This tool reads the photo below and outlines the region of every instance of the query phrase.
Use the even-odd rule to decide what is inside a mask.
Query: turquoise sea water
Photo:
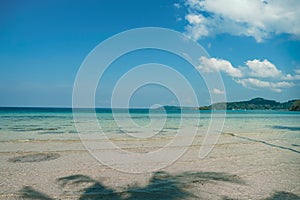
[[[125,109],[114,110],[114,116],[111,109],[96,109],[96,115],[101,128],[100,133],[114,136],[115,137],[122,137],[127,134],[144,133],[146,138],[152,132],[157,135],[170,135],[175,134],[180,127],[193,127],[197,126],[199,135],[205,133],[212,119],[210,111],[201,111],[192,110],[180,111],[176,110],[164,112],[160,110],[150,111],[146,109],[131,109],[128,116]],[[78,139],[78,136],[73,117],[72,109],[68,108],[0,108],[0,141],[23,140],[67,140]],[[293,144],[298,145],[300,134],[300,112],[278,111],[227,111],[224,126],[222,130],[223,132],[239,134],[239,133],[256,134],[276,134],[277,139],[283,139]],[[93,110],[83,110],[78,111],[83,116],[90,116]],[[85,122],[87,127],[90,125],[88,120]],[[184,118],[184,123],[180,120]]]

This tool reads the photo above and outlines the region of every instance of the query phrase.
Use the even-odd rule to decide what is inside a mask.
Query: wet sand
[[[222,134],[217,144],[211,153],[204,159],[198,158],[202,137],[197,137],[193,144],[183,156],[176,162],[159,171],[145,174],[133,174],[121,172],[99,163],[83,146],[80,140],[39,140],[4,141],[0,143],[0,174],[1,178],[0,189],[0,199],[7,199],[143,199],[300,199],[300,150],[299,139],[295,138],[293,145],[283,140],[275,140],[271,134]],[[147,151],[154,146],[161,146],[160,140],[143,143],[143,147],[134,148],[133,143],[128,150],[142,152]]]

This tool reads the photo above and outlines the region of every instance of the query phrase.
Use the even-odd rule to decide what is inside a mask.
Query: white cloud
[[[184,18],[191,24],[198,24],[202,23],[205,19],[202,15],[189,14]]]
[[[295,85],[293,83],[282,81],[284,82],[271,83],[272,88],[273,87],[288,88],[292,87]]]
[[[238,83],[242,85],[247,88],[253,89],[266,88],[276,92],[280,92],[283,90],[281,89],[293,87],[295,85],[292,83],[283,81],[281,82],[277,82],[263,81],[258,79],[252,78],[248,78],[244,79],[240,79],[234,80]]]
[[[267,60],[266,59],[262,61],[255,59],[254,60],[250,60],[246,62],[246,66],[249,68],[247,69],[246,67],[246,71],[248,70],[248,75],[253,77],[266,78],[276,78],[282,80],[290,80],[288,81],[295,80],[300,80],[300,74],[298,74],[298,70],[293,70],[297,73],[295,75],[287,74],[286,75],[282,73],[282,71],[277,68],[274,64]]]
[[[194,39],[198,39],[204,36],[226,33],[239,36],[250,36],[255,38],[258,43],[268,38],[273,35],[285,33],[290,34],[300,39],[300,0],[274,0],[270,1],[266,0],[265,1],[259,0],[186,0],[185,4],[188,9],[188,14],[186,15],[186,19],[189,23],[186,27],[187,34]]]
[[[281,78],[284,80],[300,80],[300,74],[293,75],[289,74],[286,75]]]
[[[300,74],[300,69],[296,69],[294,70],[296,74]]]
[[[224,94],[225,92],[224,91],[217,88],[213,88],[213,91],[211,91],[215,94]]]
[[[177,17],[176,20],[177,21],[182,21],[182,18],[181,17]]]
[[[177,8],[181,8],[181,5],[178,3],[174,3],[173,6]]]
[[[266,59],[262,61],[255,59],[254,60],[250,61],[252,60],[247,61],[246,64],[249,68],[250,70],[249,74],[254,77],[261,77],[265,78],[270,77],[278,77],[282,76],[282,72],[276,68],[276,66],[267,60]]]
[[[245,79],[237,79],[236,82],[239,83],[245,87],[248,87],[252,85],[252,86],[259,87],[269,87],[270,85],[270,83],[265,81],[261,81],[257,79],[249,78]]]
[[[212,58],[208,58],[203,56],[201,57],[200,58],[200,64],[198,67],[199,70],[205,72],[223,72],[232,77],[242,77],[242,72],[238,69],[233,67],[231,63],[229,61],[220,59]]]
[[[239,84],[247,88],[254,89],[269,89],[276,92],[281,92],[285,88],[290,88],[296,85],[291,80],[300,80],[300,74],[290,75],[292,74],[285,74],[280,70],[272,63],[266,59],[262,61],[256,59],[247,61],[245,66],[237,68],[233,66],[229,61],[221,59],[202,57],[200,57],[200,64],[197,69],[203,72],[207,73],[218,72],[222,72],[229,76],[234,78],[233,80]],[[216,94],[222,94],[222,91],[215,88],[212,92]]]

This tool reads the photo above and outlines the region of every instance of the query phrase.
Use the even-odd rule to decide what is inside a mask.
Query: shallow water
[[[116,139],[126,138],[130,137],[135,138],[172,137],[181,129],[185,128],[192,131],[197,129],[197,134],[205,134],[212,120],[218,119],[222,122],[222,112],[217,111],[213,119],[210,111],[202,111],[188,110],[180,112],[175,110],[166,112],[159,110],[150,111],[146,109],[132,109],[128,114],[126,109],[113,110],[105,109],[96,109],[96,115],[97,121],[96,128],[91,131],[92,123],[95,122],[92,110],[80,110],[76,116],[83,116],[79,119],[74,120],[72,110],[68,108],[0,108],[0,141],[23,140],[69,140],[78,139],[78,131],[75,125],[77,122],[82,127],[86,127],[83,132],[92,132],[98,134],[104,134],[108,137]],[[287,140],[294,145],[299,145],[300,131],[300,112],[276,111],[227,111],[223,127],[211,127],[213,129],[227,133],[233,133],[237,134],[241,133],[258,134],[269,134],[276,135],[277,139],[283,139]]]

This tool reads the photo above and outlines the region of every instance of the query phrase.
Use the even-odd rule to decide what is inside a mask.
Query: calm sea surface
[[[170,111],[157,110],[137,109],[130,110],[128,115],[127,110],[120,109],[112,111],[111,109],[96,109],[96,117],[101,129],[99,127],[99,135],[104,133],[116,137],[122,137],[126,134],[132,134],[139,133],[139,136],[144,133],[146,138],[148,134],[165,135],[170,135],[175,134],[178,129],[182,127],[189,128],[197,127],[198,133],[201,134],[205,133],[212,119],[211,111],[201,111],[192,110],[180,111],[176,110]],[[29,140],[67,140],[78,139],[78,132],[76,128],[73,116],[72,109],[68,108],[0,108],[0,141]],[[277,139],[282,139],[298,146],[300,135],[300,112],[278,111],[227,111],[224,126],[221,131],[238,134],[242,133],[253,134],[271,134],[276,135]],[[82,109],[77,112],[86,119],[93,118],[93,110],[86,110]],[[85,120],[86,125],[88,128],[93,121]],[[218,117],[218,113],[214,116]],[[84,123],[80,121],[77,123]]]

